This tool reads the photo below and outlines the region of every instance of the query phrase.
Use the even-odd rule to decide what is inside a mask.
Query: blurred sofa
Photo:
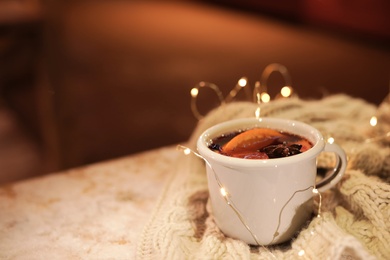
[[[10,106],[17,110],[41,145],[46,161],[52,162],[46,171],[64,169],[110,159],[154,148],[187,141],[197,122],[190,108],[190,91],[200,80],[215,83],[226,96],[240,77],[246,76],[251,84],[260,79],[261,73],[268,64],[277,62],[286,66],[290,73],[294,90],[303,98],[317,99],[329,94],[344,93],[378,104],[389,91],[390,53],[389,42],[386,33],[347,27],[329,26],[324,22],[298,19],[302,16],[297,10],[291,17],[284,10],[271,7],[250,5],[239,5],[220,1],[61,1],[45,3],[38,25],[40,44],[36,63],[37,75],[31,89],[17,92],[16,88],[3,91],[6,100]],[[218,105],[213,95],[203,97],[199,105],[205,112]],[[284,82],[275,75],[268,83],[271,94],[275,95]]]

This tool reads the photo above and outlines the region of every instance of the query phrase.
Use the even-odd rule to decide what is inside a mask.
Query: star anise
[[[301,153],[300,149],[302,148],[302,145],[298,144],[288,144],[284,142],[285,143],[274,145],[270,145],[261,149],[260,151],[265,153],[267,154],[269,158],[278,158],[290,156],[295,155]]]

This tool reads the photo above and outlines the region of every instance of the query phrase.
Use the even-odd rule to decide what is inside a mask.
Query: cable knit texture
[[[325,138],[332,136],[335,140],[347,153],[349,161],[346,173],[341,182],[334,188],[322,194],[322,205],[319,217],[315,216],[298,233],[292,240],[286,243],[267,247],[261,246],[249,246],[241,241],[227,237],[219,230],[214,221],[208,193],[204,162],[194,155],[183,155],[175,166],[175,171],[160,198],[151,219],[145,228],[138,247],[137,255],[139,259],[344,259],[390,259],[390,183],[390,137],[378,139],[390,131],[390,96],[378,108],[361,100],[344,95],[335,95],[316,101],[305,101],[295,98],[274,101],[261,105],[261,116],[293,119],[308,123],[321,131]],[[233,102],[212,111],[200,122],[186,145],[195,151],[197,138],[206,129],[215,124],[236,118],[253,117],[258,105],[248,102]],[[318,159],[319,167],[331,166],[334,157],[322,153]],[[368,123],[374,114],[378,119],[378,125],[373,127]],[[319,197],[315,197],[315,205],[319,205]]]

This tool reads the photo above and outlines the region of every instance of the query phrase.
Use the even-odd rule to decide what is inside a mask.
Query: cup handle
[[[347,164],[347,158],[346,154],[342,148],[338,145],[334,143],[326,143],[323,152],[331,152],[335,154],[336,156],[336,164],[334,168],[333,169],[333,173],[328,176],[316,184],[316,188],[319,192],[323,192],[331,188],[337,184],[342,178],[345,172]]]

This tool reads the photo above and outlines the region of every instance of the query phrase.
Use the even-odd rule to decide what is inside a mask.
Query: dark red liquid
[[[279,158],[296,155],[310,149],[313,145],[305,138],[294,134],[263,128],[256,128],[247,130],[227,133],[213,139],[211,144],[209,146],[210,149],[224,155],[233,157],[249,159],[266,159]]]

